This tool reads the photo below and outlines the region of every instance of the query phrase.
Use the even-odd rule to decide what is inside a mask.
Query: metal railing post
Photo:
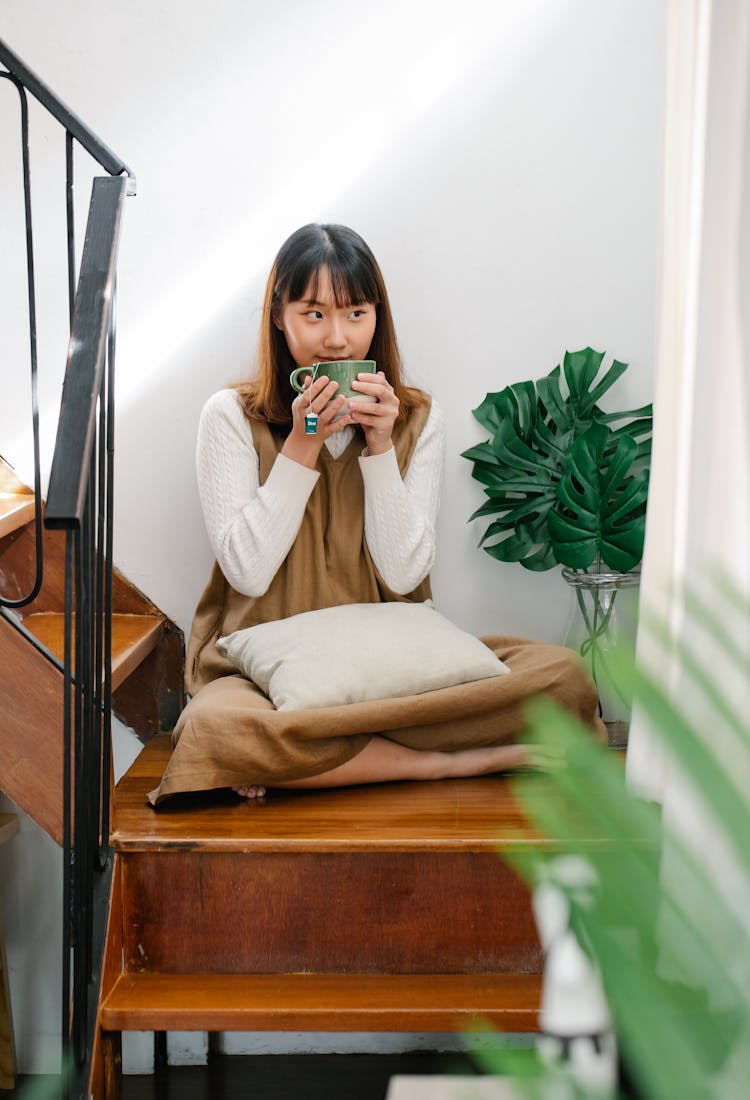
[[[30,591],[20,599],[0,598],[0,613],[62,672],[63,744],[63,926],[62,999],[63,1095],[78,1100],[86,1100],[106,912],[101,896],[111,881],[110,828],[112,597],[115,310],[115,271],[122,206],[125,195],[135,194],[135,178],[129,167],[0,40],[0,77],[17,87],[21,105],[21,138],[25,219],[35,483],[35,577]],[[4,610],[26,607],[38,596],[43,583],[43,539],[37,384],[37,305],[34,270],[27,93],[35,97],[65,129],[65,185],[67,276],[70,342],[46,508],[45,526],[65,531],[64,652],[62,664],[32,636],[17,617]],[[80,267],[76,275],[74,184],[75,141],[111,175],[94,179]]]

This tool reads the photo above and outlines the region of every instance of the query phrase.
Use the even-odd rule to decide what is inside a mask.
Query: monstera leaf
[[[606,426],[606,437],[598,459],[608,468],[617,452],[616,470],[627,453],[629,477],[643,486],[650,462],[652,406],[606,414],[597,403],[628,367],[616,360],[602,373],[604,354],[589,348],[564,355],[563,364],[538,381],[517,383],[487,396],[472,415],[493,434],[491,439],[462,453],[473,465],[472,476],[483,485],[487,500],[470,518],[494,516],[479,543],[489,555],[504,562],[516,561],[529,570],[542,571],[569,560],[559,556],[561,543],[577,542],[570,532],[558,540],[551,536],[550,519],[553,514],[573,522],[581,507],[570,508],[574,485],[570,482],[567,504],[560,496],[560,484],[568,469],[574,444],[594,425]],[[646,497],[609,519],[603,543],[609,553],[609,543],[621,548],[616,560],[629,560],[638,544],[637,534],[622,533]],[[594,507],[594,495],[587,493],[587,507]],[[596,532],[601,531],[601,517],[597,512]],[[580,561],[583,557],[580,547],[574,552]],[[609,559],[605,559],[611,568],[620,569]],[[586,532],[592,534],[590,515]],[[617,451],[624,440],[626,449]]]
[[[572,445],[566,470],[558,486],[557,499],[548,517],[549,531],[556,560],[572,568],[587,569],[592,563],[601,561],[615,571],[626,572],[639,564],[643,553],[648,477],[647,471],[635,474],[630,472],[636,458],[637,444],[631,437],[621,437],[611,451],[612,432],[605,425],[593,423]]]

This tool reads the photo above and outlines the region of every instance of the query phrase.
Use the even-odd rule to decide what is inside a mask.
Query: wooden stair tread
[[[539,974],[449,974],[427,975],[397,974],[230,974],[200,973],[175,975],[126,973],[120,976],[101,1007],[101,1026],[106,1030],[177,1030],[448,1031],[467,1026],[480,1016],[509,1031],[532,1031],[536,1029],[543,977]]]
[[[116,690],[155,648],[163,632],[165,621],[161,616],[113,613],[112,618],[112,689]],[[36,638],[60,660],[64,660],[64,614],[57,612],[37,612],[24,617],[23,624]]]
[[[0,494],[21,493],[33,494],[32,489],[20,479],[13,468],[0,456]]]
[[[33,493],[23,492],[8,492],[0,490],[0,538],[4,537],[33,520],[35,509],[35,498]]]
[[[115,789],[112,842],[117,851],[128,852],[176,849],[225,852],[405,851],[493,852],[541,842],[530,827],[507,777],[379,784],[331,790],[271,791],[262,805],[241,800],[227,790],[176,796],[154,810],[147,802],[147,793],[158,785],[172,750],[169,735],[157,735],[150,741]]]

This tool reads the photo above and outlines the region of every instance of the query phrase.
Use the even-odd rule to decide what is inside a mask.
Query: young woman
[[[541,679],[525,673],[529,661],[563,703],[591,722],[597,704],[594,690],[571,653],[559,648],[507,640],[499,655],[511,668],[501,714],[481,723],[444,734],[438,727],[399,731],[333,732],[281,718],[254,684],[240,676],[216,646],[217,638],[238,629],[325,607],[396,600],[420,602],[430,597],[429,574],[435,555],[435,524],[442,480],[444,425],[441,409],[425,393],[405,385],[385,283],[371,250],[355,232],[342,226],[308,224],[283,244],[269,276],[263,308],[256,375],[252,380],[214,394],[202,411],[197,450],[200,497],[216,564],[197,611],[188,648],[186,686],[191,697],[174,735],[215,739],[225,756],[217,774],[236,777],[232,787],[247,799],[264,795],[266,786],[312,787],[478,775],[527,764],[525,747],[511,743],[522,727],[521,705]],[[360,376],[352,389],[377,401],[350,400],[348,408],[325,372],[326,361],[375,359],[378,373]],[[288,381],[292,369],[322,364],[302,395]],[[228,743],[240,746],[242,759],[224,767]],[[312,436],[305,431],[305,416],[317,413],[317,431]]]

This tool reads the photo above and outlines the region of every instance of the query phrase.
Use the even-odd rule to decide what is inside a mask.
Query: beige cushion
[[[393,603],[353,604],[314,611],[244,629],[219,639],[217,645],[234,665],[268,695],[278,710],[309,709],[412,695],[508,673],[508,669],[482,641],[458,628],[428,604]]]

